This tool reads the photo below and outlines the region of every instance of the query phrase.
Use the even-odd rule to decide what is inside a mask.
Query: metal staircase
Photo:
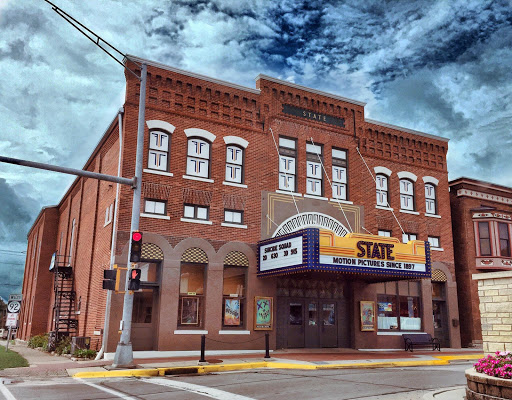
[[[74,277],[73,270],[70,264],[69,256],[56,255],[53,270],[54,274],[54,294],[55,298],[53,310],[53,330],[50,335],[49,348],[54,347],[54,344],[61,340],[62,337],[69,336],[75,336],[78,326],[78,320],[75,313],[75,307],[76,293],[74,289]]]

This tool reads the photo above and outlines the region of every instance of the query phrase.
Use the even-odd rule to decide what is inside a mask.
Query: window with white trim
[[[319,196],[323,196],[323,174],[322,170],[323,156],[323,146],[319,145],[307,143],[306,146],[306,193],[312,195]]]
[[[279,189],[292,192],[296,192],[296,167],[297,151],[296,153],[297,144],[296,140],[282,137],[279,137]]]
[[[389,203],[388,180],[388,176],[381,174],[376,174],[376,205],[384,207],[389,207]]]
[[[415,211],[414,198],[414,182],[408,179],[400,179],[400,206],[402,210]]]
[[[387,230],[378,230],[378,236],[389,237],[391,237],[391,231]]]
[[[238,146],[232,145],[228,145],[226,148],[226,166],[225,181],[230,182],[239,183],[243,183],[243,174],[244,150]]]
[[[434,248],[440,248],[440,238],[435,236],[428,236],[428,241],[431,247]]]
[[[417,240],[417,234],[409,233],[403,233],[402,238],[403,243],[408,243],[408,242],[413,240]]]
[[[149,144],[148,165],[148,169],[151,169],[168,172],[169,168],[169,135],[161,131],[153,130],[149,134]]]
[[[106,208],[105,212],[105,216],[104,227],[112,222],[114,205],[113,203]]]
[[[234,224],[242,224],[243,222],[243,211],[234,210],[230,210],[226,209],[224,212],[224,222]]]
[[[166,215],[166,202],[164,201],[145,199],[144,206],[144,213],[160,215]]]
[[[437,207],[436,190],[436,186],[430,183],[426,183],[425,186],[425,193],[426,209],[426,213],[429,214],[436,215],[437,213]]]
[[[184,207],[184,218],[201,220],[205,220],[205,221],[209,219],[209,207],[190,204],[185,204]]]
[[[500,253],[499,254],[503,257],[510,257],[511,255],[510,239],[509,228],[510,224],[498,222],[498,229],[500,248]]]
[[[347,186],[348,182],[347,165],[347,152],[348,151],[334,148],[332,150],[332,197],[335,199],[344,200],[348,200],[348,193]]]
[[[188,139],[187,165],[186,172],[187,175],[205,178],[209,178],[210,166],[210,142],[196,137]]]

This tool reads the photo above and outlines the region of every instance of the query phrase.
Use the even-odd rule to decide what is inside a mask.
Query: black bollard
[[[199,362],[201,363],[205,363],[206,362],[205,357],[205,335],[201,335],[201,353]]]
[[[267,331],[265,334],[265,357],[266,359],[270,358],[269,349],[269,334]]]

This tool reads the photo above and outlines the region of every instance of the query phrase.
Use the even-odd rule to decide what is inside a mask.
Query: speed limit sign
[[[9,313],[19,313],[21,307],[21,303],[18,301],[10,301],[7,306],[7,309]]]

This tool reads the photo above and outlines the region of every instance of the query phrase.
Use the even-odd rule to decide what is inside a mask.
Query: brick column
[[[491,354],[497,351],[512,351],[512,271],[500,272],[473,274],[472,279],[478,281],[478,292],[480,303],[481,324],[483,344],[483,349],[486,354]]]

